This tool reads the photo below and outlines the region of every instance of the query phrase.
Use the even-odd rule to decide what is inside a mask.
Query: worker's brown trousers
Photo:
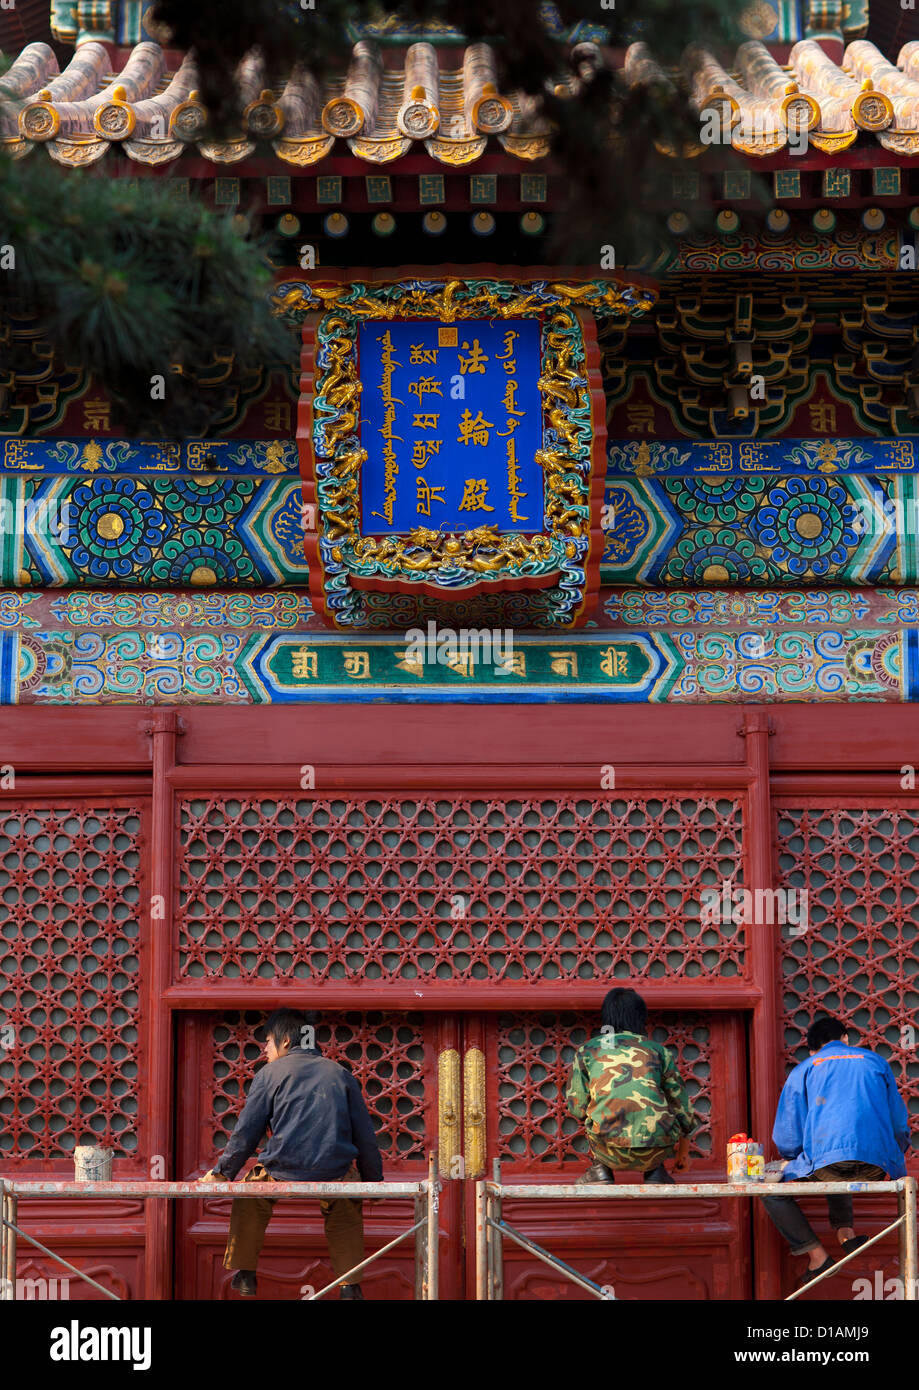
[[[223,1264],[225,1269],[256,1270],[266,1231],[276,1199],[258,1198],[235,1199],[232,1204],[228,1239]],[[337,1279],[365,1259],[361,1199],[341,1198],[320,1201],[332,1269]],[[256,1164],[243,1181],[277,1181],[260,1164]],[[352,1166],[340,1181],[360,1181],[357,1166]],[[360,1282],[359,1274],[356,1279],[346,1282]]]

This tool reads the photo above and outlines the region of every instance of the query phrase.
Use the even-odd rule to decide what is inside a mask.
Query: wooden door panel
[[[919,814],[913,800],[892,790],[883,796],[854,796],[848,787],[837,791],[776,797],[774,804],[776,882],[787,892],[807,893],[806,915],[794,933],[785,928],[777,937],[786,1072],[806,1057],[806,1030],[817,1014],[825,1012],[843,1020],[850,1029],[850,1041],[875,1051],[890,1064],[914,1128],[919,1117],[919,1071],[915,1043],[916,1006],[919,1001]],[[806,1297],[810,1299],[852,1299],[855,1280],[867,1278],[872,1288],[876,1270],[883,1280],[898,1275],[897,1237],[891,1235],[863,1253]],[[856,1229],[872,1235],[896,1219],[896,1201],[892,1195],[855,1199]],[[823,1198],[800,1203],[829,1252],[837,1249]],[[789,1288],[802,1266],[782,1244],[782,1277]],[[919,1175],[919,1150],[914,1143],[907,1155],[908,1172]]]
[[[744,1203],[700,1198],[663,1203],[650,1200],[616,1205],[572,1201],[505,1202],[504,1215],[508,1222],[597,1282],[614,1286],[618,1298],[745,1298],[750,1286],[748,1215]],[[598,1030],[597,1015],[554,1012],[504,1013],[485,1020],[489,1176],[493,1159],[500,1159],[503,1179],[514,1182],[574,1181],[588,1164],[586,1143],[580,1124],[567,1114],[565,1097],[574,1049]],[[658,1015],[652,1022],[654,1036],[674,1050],[702,1124],[693,1139],[690,1168],[682,1180],[723,1180],[725,1145],[730,1134],[746,1127],[746,1073],[743,1017],[702,1012]],[[505,1245],[505,1299],[584,1299],[590,1295],[508,1241]]]
[[[348,1067],[356,1075],[373,1119],[388,1181],[414,1181],[427,1176],[428,1151],[436,1147],[439,1022],[419,1014],[392,1012],[322,1014],[316,1039],[324,1054]],[[236,1012],[185,1015],[180,1019],[178,1040],[179,1094],[178,1137],[179,1177],[191,1180],[207,1170],[222,1150],[242,1106],[262,1048],[253,1035],[264,1014]],[[302,1299],[306,1288],[320,1289],[332,1279],[318,1203],[280,1202],[273,1212],[259,1266],[259,1299]],[[226,1198],[177,1204],[177,1298],[230,1298],[230,1273],[221,1267],[231,1204]],[[368,1299],[411,1299],[413,1295],[413,1243],[411,1238],[369,1269],[361,1282]],[[388,1243],[413,1222],[411,1200],[364,1204],[367,1253]],[[451,1279],[446,1239],[441,1243],[445,1279]]]

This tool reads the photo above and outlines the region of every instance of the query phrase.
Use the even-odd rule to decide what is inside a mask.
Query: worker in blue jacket
[[[880,1181],[905,1175],[904,1151],[909,1147],[908,1113],[888,1063],[871,1051],[850,1045],[845,1024],[826,1015],[816,1018],[806,1034],[810,1058],[796,1066],[786,1080],[780,1099],[772,1139],[786,1161],[781,1180],[852,1181]],[[830,1257],[793,1197],[764,1197],[766,1209],[795,1255],[807,1254],[809,1264],[800,1284],[829,1269],[840,1257]],[[851,1195],[841,1194],[827,1197],[830,1222],[845,1253],[852,1253],[869,1238],[855,1235]]]

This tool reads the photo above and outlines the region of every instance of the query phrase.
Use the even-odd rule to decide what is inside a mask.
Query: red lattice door
[[[850,1042],[877,1052],[889,1062],[908,1108],[913,1132],[919,1115],[919,1066],[916,1049],[916,1019],[919,1008],[919,816],[915,804],[893,793],[881,797],[819,794],[775,799],[777,883],[787,891],[807,892],[806,932],[780,938],[781,1010],[787,1070],[806,1057],[805,1031],[816,1014],[824,1011],[847,1022]],[[856,1259],[826,1284],[826,1298],[851,1298],[854,1279],[872,1277],[880,1265],[886,1277],[898,1274],[895,1239],[890,1237]],[[872,1233],[895,1219],[893,1198],[861,1198],[855,1210],[859,1228]],[[816,1230],[829,1241],[825,1202],[812,1200],[803,1204]],[[919,1172],[919,1154],[914,1144],[907,1155],[908,1172]],[[785,1252],[785,1276],[789,1276],[790,1260]]]
[[[149,1097],[143,1057],[149,1054],[150,1022],[145,973],[149,952],[149,799],[143,795],[79,794],[71,784],[61,795],[35,796],[22,788],[0,799],[0,1021],[4,1033],[0,1056],[0,1172],[25,1180],[73,1178],[75,1146],[96,1143],[112,1149],[115,1180],[145,1179],[150,1175]],[[141,1297],[144,1291],[145,1212],[142,1201],[123,1199],[24,1199],[19,1210],[25,1229],[121,1297]],[[63,1279],[61,1298],[90,1299],[102,1296],[22,1240],[18,1255],[19,1279]]]
[[[328,1051],[352,1063],[379,1122],[388,1176],[421,1174],[428,1149],[437,1149],[446,1186],[441,1213],[441,1297],[470,1296],[473,1243],[468,1225],[476,1167],[499,1156],[516,1178],[543,1180],[567,1176],[582,1167],[572,1123],[563,1117],[566,1064],[586,1022],[577,1011],[612,985],[631,981],[694,996],[704,1013],[669,1012],[664,1020],[703,1104],[716,1116],[697,1139],[696,1170],[716,1177],[728,1134],[747,1127],[745,1034],[738,999],[750,991],[753,951],[743,924],[708,925],[699,914],[703,889],[745,879],[745,793],[678,789],[640,795],[321,795],[190,793],[176,800],[176,928],[171,998],[209,1013],[185,1018],[180,1031],[177,1128],[180,1176],[203,1172],[224,1142],[258,1054],[250,1021],[215,1008],[274,1008],[287,990],[304,991],[330,1028]],[[609,1226],[609,1214],[547,1205],[536,1226],[562,1257],[621,1283],[635,1297],[743,1297],[749,1294],[747,1215],[735,1204],[698,1201],[675,1209],[648,1203]],[[298,1297],[301,1286],[316,1286],[327,1270],[319,1216],[288,1207],[272,1217],[261,1288],[267,1297]],[[181,1209],[179,1296],[225,1297],[228,1279],[221,1267],[228,1204],[212,1200]],[[577,1296],[576,1286],[555,1282],[509,1256],[508,1297]],[[391,1258],[367,1288],[374,1298],[411,1292],[410,1252]],[[374,1213],[367,1224],[374,1249],[398,1229]],[[551,1010],[550,1041],[541,1040],[541,1007]],[[346,1014],[359,988],[362,1005],[380,1013]],[[397,1095],[402,1108],[399,1134],[390,1131]]]
[[[597,1283],[612,1286],[618,1299],[745,1299],[751,1294],[749,1215],[746,1203],[699,1198],[678,1203],[623,1199],[621,1205],[576,1202],[505,1202],[503,1215],[509,1223]],[[486,1138],[484,1165],[490,1177],[494,1159],[500,1159],[503,1180],[514,1182],[574,1181],[590,1162],[580,1124],[568,1114],[565,1097],[574,1051],[600,1028],[597,1013],[505,1012],[484,1019],[479,1041],[484,1055]],[[692,1141],[690,1167],[681,1180],[723,1180],[727,1137],[747,1126],[745,1026],[742,1016],[712,1012],[659,1013],[648,1022],[653,1036],[674,1051],[700,1122]],[[590,1299],[590,1295],[508,1240],[504,1247],[504,1299]],[[465,1111],[475,1113],[466,1085]],[[466,1062],[467,1080],[475,1070]]]
[[[324,1054],[348,1067],[358,1079],[375,1127],[387,1181],[416,1181],[427,1176],[428,1154],[436,1148],[438,1056],[445,1026],[438,1018],[393,1009],[369,1013],[321,1012],[316,1041]],[[262,1050],[254,1032],[265,1014],[229,1011],[184,1016],[179,1021],[177,1145],[180,1178],[193,1179],[208,1169],[220,1154],[244,1101]],[[273,1213],[259,1267],[258,1297],[265,1299],[300,1299],[332,1281],[318,1203],[280,1202]],[[222,1268],[230,1201],[218,1199],[178,1203],[177,1298],[228,1298],[231,1274]],[[413,1239],[409,1239],[368,1269],[362,1281],[368,1299],[412,1299],[413,1295]],[[391,1241],[413,1221],[411,1200],[365,1203],[364,1218],[367,1254]],[[457,1284],[458,1249],[449,1199],[442,1210],[441,1281],[447,1292]]]

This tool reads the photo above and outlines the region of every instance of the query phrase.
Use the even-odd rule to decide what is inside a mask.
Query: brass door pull
[[[468,1179],[482,1177],[486,1168],[486,1143],[485,1056],[481,1049],[474,1047],[467,1049],[464,1058],[463,1094],[464,1100],[464,1143],[465,1175]]]
[[[438,1061],[438,1167],[441,1177],[445,1179],[458,1176],[456,1160],[461,1156],[461,1077],[459,1052],[451,1048],[441,1051]]]

